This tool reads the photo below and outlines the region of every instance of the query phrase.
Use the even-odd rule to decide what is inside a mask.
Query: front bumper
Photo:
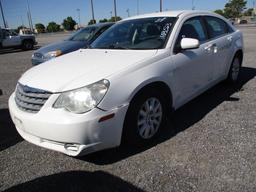
[[[60,152],[72,156],[78,156],[83,155],[100,150],[119,146],[121,142],[122,129],[124,120],[128,105],[123,106],[109,111],[103,111],[96,108],[85,114],[74,114],[62,109],[54,109],[51,107],[58,96],[57,94],[51,96],[39,112],[35,114],[21,111],[16,105],[14,98],[14,94],[12,94],[9,100],[9,110],[13,121],[19,134],[26,140],[39,146]],[[114,118],[99,123],[99,118],[110,114],[115,114]]]

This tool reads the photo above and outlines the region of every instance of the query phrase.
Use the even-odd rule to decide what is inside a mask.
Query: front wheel
[[[241,69],[241,62],[239,57],[235,57],[233,60],[233,61],[230,68],[227,80],[228,82],[233,84],[237,82],[239,80],[239,76]]]
[[[23,50],[32,50],[34,47],[34,43],[31,41],[24,41],[22,47]]]
[[[168,108],[166,100],[167,98],[160,93],[155,90],[148,90],[139,95],[135,99],[131,104],[128,110],[125,121],[124,128],[123,140],[129,143],[136,144],[144,144],[153,140],[164,126],[166,122],[167,116],[167,112]]]

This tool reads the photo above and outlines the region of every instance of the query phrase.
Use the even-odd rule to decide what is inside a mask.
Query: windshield
[[[92,37],[93,37],[94,34],[96,30],[96,27],[89,27],[82,29],[77,32],[68,39],[68,40],[73,41],[87,41]]]
[[[160,49],[164,47],[167,40],[172,29],[173,25],[177,18],[171,17],[154,17],[152,18],[147,18],[132,20],[125,21],[118,23],[113,26],[108,30],[93,43],[92,42],[91,48],[98,49],[143,49],[141,50],[150,49]]]

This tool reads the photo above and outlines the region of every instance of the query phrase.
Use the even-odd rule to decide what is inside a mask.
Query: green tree
[[[214,11],[215,13],[220,15],[226,17],[226,16],[223,10],[219,9]]]
[[[71,31],[69,30],[74,30],[75,25],[77,24],[75,20],[73,20],[73,18],[69,16],[70,17],[68,17],[65,19],[64,19],[62,24],[65,30]]]
[[[47,31],[50,32],[56,32],[60,31],[60,25],[59,25],[54,22],[50,22],[47,27]]]
[[[231,0],[227,3],[226,4],[224,10],[224,12],[227,18],[238,18],[242,16],[242,13],[246,6],[247,2],[248,1],[242,0]]]
[[[254,9],[252,8],[250,8],[246,10],[243,14],[245,16],[252,16],[253,14]]]
[[[122,20],[122,18],[118,16],[117,16],[115,20],[115,17],[111,17],[109,20],[109,22],[114,22]]]
[[[35,24],[35,27],[38,33],[44,33],[45,31],[45,27],[42,23],[39,23]]]
[[[105,19],[99,20],[99,23],[103,23],[108,22],[108,19],[104,18]]]
[[[96,20],[91,19],[88,23],[88,25],[91,25],[96,24]]]

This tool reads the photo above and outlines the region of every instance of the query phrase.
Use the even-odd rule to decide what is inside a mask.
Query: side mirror
[[[200,44],[199,40],[191,38],[183,38],[181,41],[181,49],[184,50],[191,49],[195,49],[199,47],[200,45]]]

